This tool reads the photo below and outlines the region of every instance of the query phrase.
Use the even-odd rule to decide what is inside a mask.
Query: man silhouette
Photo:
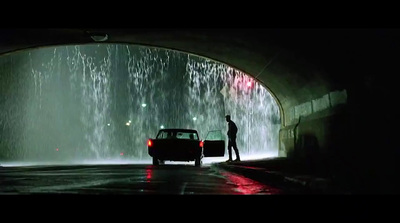
[[[225,162],[232,162],[232,148],[233,148],[235,152],[236,158],[234,161],[240,161],[239,151],[237,147],[236,141],[236,137],[238,129],[236,125],[231,119],[230,115],[226,115],[225,117],[227,122],[228,122],[228,130],[227,134],[228,138],[228,149],[229,159]]]

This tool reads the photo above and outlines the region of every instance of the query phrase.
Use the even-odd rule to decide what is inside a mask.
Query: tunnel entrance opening
[[[242,160],[274,156],[278,156],[278,149],[280,121],[280,110],[275,100],[264,86],[249,75],[226,65],[209,59],[181,52],[165,49],[123,44],[87,44],[36,48],[12,53],[0,57],[1,90],[0,111],[3,127],[0,131],[0,162],[69,163],[82,163],[94,161],[107,163],[117,161],[143,162],[150,159],[147,153],[146,139],[155,135],[160,128],[192,128],[198,130],[202,139],[209,130],[220,129],[226,132],[227,126],[225,115],[229,113],[239,128],[237,141]]]

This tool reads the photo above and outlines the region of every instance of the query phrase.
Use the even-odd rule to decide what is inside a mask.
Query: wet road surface
[[[113,164],[111,165],[64,165],[54,166],[50,165],[40,166],[22,166],[0,167],[0,195],[53,194],[156,194],[187,195],[262,195],[285,194],[282,190],[250,179],[240,175],[207,165],[200,167],[196,167],[190,164],[169,164],[157,166],[142,164]]]

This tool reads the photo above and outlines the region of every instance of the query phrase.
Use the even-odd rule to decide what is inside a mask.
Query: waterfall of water
[[[146,139],[154,136],[161,127],[193,128],[198,130],[201,138],[205,138],[208,131],[220,129],[225,134],[227,127],[224,115],[229,114],[239,127],[238,140],[239,149],[243,155],[274,153],[278,154],[279,109],[275,101],[265,87],[246,74],[218,62],[188,54],[169,50],[122,44],[94,44],[90,45],[49,47],[14,53],[0,57],[0,78],[1,84],[0,109],[0,136],[0,160],[37,161],[56,161],[77,162],[87,160],[107,160],[119,158],[140,160],[148,159]]]

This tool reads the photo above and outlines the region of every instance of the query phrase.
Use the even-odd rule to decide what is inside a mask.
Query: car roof
[[[192,129],[176,128],[169,128],[165,129],[161,129],[160,131],[163,131],[172,132],[170,131],[175,132],[179,132],[177,131],[186,132],[197,133],[197,130]]]

